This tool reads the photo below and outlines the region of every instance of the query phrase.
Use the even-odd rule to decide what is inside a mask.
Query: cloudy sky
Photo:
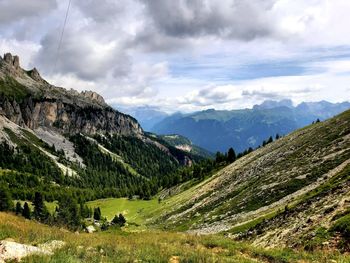
[[[71,0],[70,8],[65,31],[57,62],[55,61],[63,23],[69,0],[0,0],[0,53],[11,52],[20,56],[23,68],[37,67],[43,76],[55,85],[82,90],[94,90],[103,95],[108,102],[117,108],[148,105],[167,111],[191,111],[211,108],[224,109],[234,109],[248,107],[268,99],[276,100],[290,98],[293,102],[326,100],[334,102],[350,100],[350,0],[135,0]]]

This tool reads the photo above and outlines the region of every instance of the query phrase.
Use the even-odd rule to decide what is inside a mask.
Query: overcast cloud
[[[308,1],[298,0],[124,0],[115,1],[111,0],[72,0],[64,36],[56,66],[54,67],[60,35],[68,1],[10,0],[0,0],[0,49],[2,53],[11,52],[20,56],[22,65],[26,68],[37,67],[43,76],[56,85],[82,90],[93,90],[101,93],[110,104],[122,107],[151,105],[167,111],[190,111],[210,108],[227,109],[249,107],[266,99],[281,99],[290,98],[295,102],[321,100],[340,101],[349,100],[350,58],[350,36],[348,32],[350,4],[349,0],[312,0]]]

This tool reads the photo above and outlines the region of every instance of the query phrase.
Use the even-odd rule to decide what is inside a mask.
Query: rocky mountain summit
[[[100,95],[91,91],[84,91],[80,93],[74,90],[67,90],[50,84],[41,77],[37,69],[25,70],[20,67],[19,57],[8,53],[0,60],[0,114],[4,115],[10,120],[21,126],[25,126],[31,129],[35,129],[39,127],[45,127],[57,130],[64,133],[76,133],[81,132],[87,134],[95,134],[99,132],[105,132],[113,134],[130,135],[141,136],[143,133],[142,129],[136,120],[130,116],[119,112],[108,106]]]

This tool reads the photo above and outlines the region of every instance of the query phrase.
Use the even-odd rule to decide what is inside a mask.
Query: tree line
[[[77,200],[70,195],[60,198],[53,214],[50,213],[45,203],[44,195],[40,192],[35,192],[34,199],[32,203],[33,209],[31,209],[27,201],[22,206],[21,202],[17,201],[15,206],[10,191],[6,185],[0,185],[0,211],[15,212],[16,215],[20,215],[27,219],[32,219],[42,223],[66,227],[72,230],[76,230],[84,228],[86,225],[84,219],[88,218],[92,218],[96,221],[103,221],[104,225],[103,231],[110,225],[116,225],[121,227],[125,225],[126,221],[125,217],[121,214],[115,216],[112,221],[108,225],[106,219],[102,217],[101,211],[99,207],[93,209],[82,203],[78,204]]]

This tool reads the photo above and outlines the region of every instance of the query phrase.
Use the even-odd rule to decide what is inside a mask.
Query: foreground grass
[[[60,250],[56,251],[53,256],[32,256],[23,260],[23,262],[142,262],[255,262],[332,262],[329,260],[336,260],[336,262],[350,262],[350,257],[333,252],[316,252],[312,254],[286,249],[278,249],[266,250],[252,247],[247,244],[235,242],[225,237],[212,235],[204,236],[197,236],[180,233],[153,231],[138,233],[127,233],[117,229],[93,234],[79,233],[72,233],[66,230],[55,227],[51,227],[17,217],[11,214],[0,213],[0,240],[10,238],[18,242],[35,245],[52,240],[62,240],[66,242],[66,246]]]

